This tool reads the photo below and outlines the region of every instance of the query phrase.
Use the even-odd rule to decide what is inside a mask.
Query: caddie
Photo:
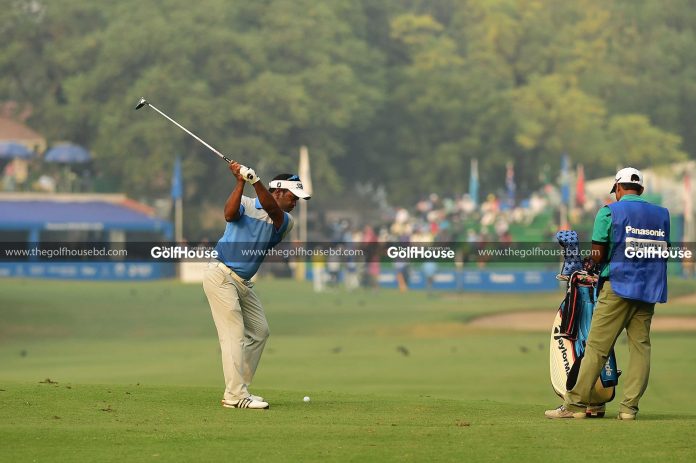
[[[304,189],[298,176],[290,174],[280,174],[270,181],[268,191],[253,170],[234,162],[228,166],[236,178],[236,185],[225,203],[224,216],[227,223],[224,233],[216,245],[217,259],[210,262],[205,270],[203,285],[211,310],[220,344],[225,384],[222,406],[229,408],[267,409],[270,405],[263,397],[252,395],[248,388],[253,379],[269,334],[269,329],[263,307],[253,288],[254,284],[250,281],[265,258],[265,252],[277,245],[293,227],[293,219],[290,214],[299,199],[309,200],[310,196]],[[243,195],[245,183],[253,185],[257,198],[251,198]]]
[[[564,403],[556,409],[546,411],[545,416],[549,418],[585,418],[594,385],[620,333],[626,328],[629,347],[629,362],[623,378],[623,397],[618,416],[619,420],[634,420],[639,410],[639,402],[647,387],[650,369],[650,330],[655,304],[667,302],[667,283],[666,260],[660,253],[657,257],[636,256],[635,250],[641,248],[645,249],[666,250],[669,245],[670,217],[667,209],[650,203],[640,197],[644,189],[642,172],[634,168],[628,167],[618,170],[611,193],[615,194],[617,201],[600,209],[595,220],[592,238],[592,261],[601,268],[599,282],[599,295],[592,319],[584,356],[581,363],[575,386],[565,394]]]

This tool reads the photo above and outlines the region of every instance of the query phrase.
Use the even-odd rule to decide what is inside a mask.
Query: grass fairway
[[[548,380],[548,334],[478,331],[464,325],[472,317],[491,312],[549,309],[550,322],[561,295],[461,295],[361,291],[349,294],[339,290],[315,296],[308,285],[276,280],[261,281],[256,288],[266,308],[272,333],[252,390],[272,403],[269,411],[229,410],[218,406],[222,391],[221,367],[215,331],[201,287],[170,282],[135,283],[83,283],[0,279],[0,461],[351,461],[584,461],[594,457],[623,461],[693,461],[696,457],[696,406],[689,391],[696,383],[694,333],[653,334],[653,373],[638,422],[626,423],[611,419],[555,422],[543,418],[543,410],[558,404]],[[686,304],[668,304],[657,309],[666,313],[696,316],[696,309]],[[626,366],[626,346],[620,341],[616,348],[620,366]],[[616,400],[609,405],[609,416],[614,417],[618,406]]]

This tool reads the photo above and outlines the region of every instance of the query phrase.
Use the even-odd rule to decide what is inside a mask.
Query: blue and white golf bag
[[[556,393],[563,398],[566,391],[572,389],[576,382],[590,328],[597,295],[597,277],[584,271],[580,257],[577,233],[573,231],[561,231],[556,236],[563,249],[564,263],[559,279],[567,281],[567,289],[565,297],[560,306],[553,324],[550,343],[550,366],[551,382]],[[613,399],[620,372],[617,365],[613,349],[595,385],[591,405],[601,405]]]

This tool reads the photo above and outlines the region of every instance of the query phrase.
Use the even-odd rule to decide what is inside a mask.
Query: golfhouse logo
[[[667,247],[667,243],[654,241],[650,243],[640,242],[636,242],[636,240],[627,239],[624,254],[626,258],[631,259],[691,259],[693,255],[691,250],[683,248],[675,248]]]
[[[196,247],[198,248],[190,248],[186,246],[156,246],[151,248],[150,254],[152,258],[157,259],[214,259],[218,257],[218,253],[215,249]]]
[[[629,259],[691,259],[693,255],[692,251],[683,247],[670,247],[666,241],[644,238],[626,237],[625,242],[624,256]],[[625,228],[625,233],[630,234],[660,238],[664,238],[666,235],[665,231],[661,229],[640,229],[627,225]]]
[[[456,252],[448,247],[436,247],[414,246],[392,246],[387,249],[387,257],[394,259],[413,259],[436,260],[454,260]]]

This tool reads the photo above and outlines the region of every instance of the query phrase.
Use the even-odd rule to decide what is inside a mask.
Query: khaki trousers
[[[583,411],[592,400],[591,394],[598,377],[607,360],[608,356],[618,337],[625,327],[628,338],[629,360],[627,369],[623,372],[622,379],[624,398],[620,405],[620,412],[634,414],[639,410],[638,404],[647,387],[650,369],[650,328],[655,304],[622,298],[612,291],[610,282],[606,281],[601,289],[593,315],[585,350],[575,386],[565,394],[565,407],[573,412]]]
[[[242,279],[221,263],[212,262],[205,268],[203,286],[209,303],[219,339],[225,384],[224,400],[235,401],[249,396],[248,387],[251,383],[255,373],[269,334],[269,328],[262,305],[252,288],[253,284]]]

